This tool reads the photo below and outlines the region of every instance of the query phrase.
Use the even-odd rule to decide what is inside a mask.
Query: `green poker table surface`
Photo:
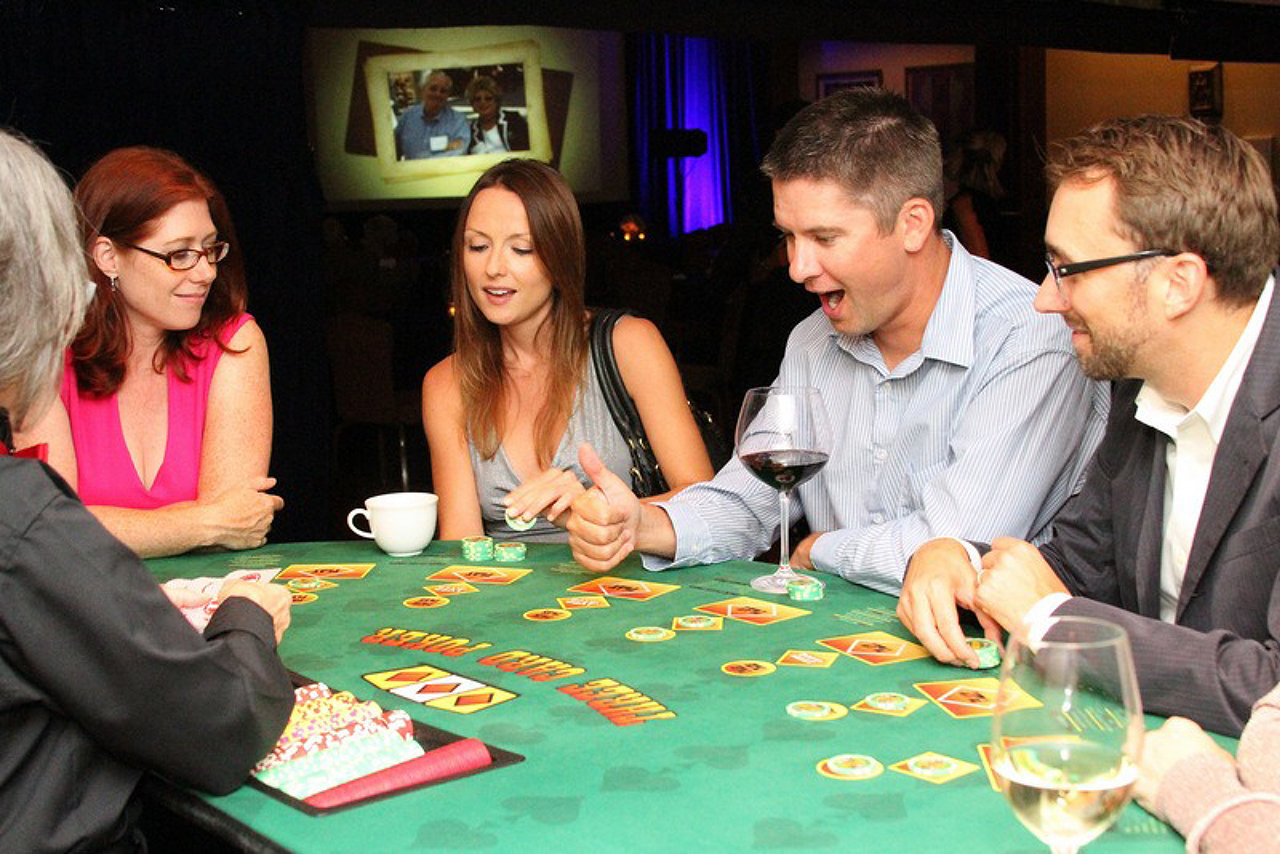
[[[292,671],[408,714],[416,721],[524,756],[522,762],[320,815],[306,814],[250,786],[216,798],[150,780],[148,794],[196,825],[246,849],[310,852],[391,851],[541,851],[790,850],[1035,852],[1046,849],[1016,819],[983,770],[977,747],[990,739],[990,717],[954,718],[931,701],[904,717],[853,711],[831,720],[803,720],[787,714],[788,703],[815,699],[849,707],[870,693],[888,691],[926,699],[915,684],[996,675],[951,667],[928,658],[874,665],[840,653],[827,667],[782,665],[757,678],[727,675],[721,666],[738,659],[777,662],[790,651],[830,652],[817,641],[876,631],[914,641],[894,615],[896,599],[829,576],[820,601],[799,602],[754,592],[747,583],[769,566],[738,561],[652,573],[633,556],[607,575],[647,585],[679,585],[647,600],[605,596],[608,607],[574,609],[563,619],[534,621],[525,612],[560,608],[571,587],[600,578],[572,562],[567,546],[531,546],[523,562],[477,564],[526,571],[508,584],[478,583],[435,607],[411,608],[404,601],[433,594],[425,587],[452,581],[427,577],[465,564],[457,542],[435,542],[421,556],[392,559],[365,542],[272,544],[256,551],[192,555],[147,561],[157,580],[223,575],[235,569],[287,568],[294,565],[373,564],[363,579],[335,578],[309,602],[296,604],[279,655]],[[761,625],[725,618],[720,630],[678,631],[669,641],[638,642],[625,637],[636,626],[666,627],[697,608],[744,596],[803,609],[808,614]],[[481,683],[479,707],[458,712],[392,694],[362,677],[421,665]],[[1086,848],[1089,852],[1182,851],[1181,837],[1132,803],[1115,826]],[[977,770],[941,784],[897,772],[889,766],[930,750],[975,765]],[[819,762],[840,754],[867,754],[884,765],[883,773],[865,780],[834,779],[818,772]]]

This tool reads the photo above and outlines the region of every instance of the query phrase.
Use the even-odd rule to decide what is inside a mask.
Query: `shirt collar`
[[[1171,437],[1176,437],[1178,426],[1189,417],[1196,414],[1205,422],[1215,443],[1220,442],[1230,411],[1260,335],[1273,296],[1274,275],[1269,277],[1244,329],[1230,353],[1197,404],[1189,411],[1170,401],[1148,383],[1144,383],[1136,398],[1137,409],[1135,416],[1139,421]]]

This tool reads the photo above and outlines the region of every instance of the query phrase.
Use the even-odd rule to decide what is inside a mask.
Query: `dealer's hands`
[[[605,467],[590,444],[584,443],[579,450],[580,465],[595,484],[573,501],[567,527],[570,535],[569,544],[574,557],[585,568],[599,572],[606,571],[621,562],[634,548],[643,506],[624,482]]]
[[[291,620],[290,612],[291,598],[290,592],[287,588],[277,585],[233,579],[223,583],[216,598],[219,604],[234,596],[247,598],[259,605],[272,618],[277,644],[280,641]]]
[[[1011,633],[1025,634],[1025,617],[1028,611],[1045,596],[1054,593],[1069,593],[1036,547],[1027,542],[1011,538],[998,538],[992,542],[990,551],[982,558],[983,569],[974,598],[975,604]]]
[[[566,513],[575,499],[584,494],[586,490],[571,470],[549,469],[525,481],[502,500],[510,515],[527,519],[542,515],[555,524],[565,527],[569,518]]]
[[[1219,755],[1234,766],[1235,762],[1231,755],[1214,742],[1198,725],[1185,718],[1174,717],[1167,720],[1159,729],[1146,733],[1139,768],[1139,777],[1134,789],[1134,796],[1143,807],[1157,816],[1155,808],[1159,788],[1167,773],[1186,757],[1205,752]]]
[[[974,603],[977,576],[963,547],[952,538],[939,538],[926,543],[916,550],[908,565],[897,609],[897,616],[935,658],[944,663],[962,663],[972,668],[978,668],[977,653],[967,643],[959,622],[957,604],[974,612],[983,628],[986,638],[1000,642],[1000,625]]]

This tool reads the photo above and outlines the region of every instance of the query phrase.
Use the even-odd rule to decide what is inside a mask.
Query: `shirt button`
[[[872,521],[876,524],[880,524],[884,522],[884,515],[877,513],[872,515]]]
[[[875,460],[882,461],[886,459],[888,455],[887,450],[881,447],[876,447],[873,454]]]

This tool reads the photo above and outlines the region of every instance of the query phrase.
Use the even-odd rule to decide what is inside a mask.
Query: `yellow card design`
[[[810,611],[785,605],[744,596],[696,607],[695,610],[727,618],[733,620],[758,625],[766,625],[808,615]]]
[[[647,601],[675,590],[680,589],[678,585],[663,584],[657,582],[608,576],[603,576],[568,588],[568,592],[601,595],[616,598],[623,598],[638,601]]]
[[[437,595],[446,597],[456,595],[474,593],[479,592],[477,588],[465,582],[455,582],[453,583],[427,585],[424,589],[429,590]]]
[[[966,775],[978,769],[978,765],[930,751],[890,765],[891,770],[935,784],[942,784]]]
[[[556,599],[562,608],[568,610],[600,608],[607,608],[611,606],[605,597],[601,595],[579,595],[581,596],[564,597]]]
[[[453,581],[459,581],[474,584],[498,584],[503,585],[512,583],[533,570],[527,569],[469,565],[450,565],[428,576],[426,580]]]
[[[880,665],[904,662],[928,657],[928,652],[924,647],[882,631],[874,631],[818,640],[819,644],[840,653],[872,665]]]
[[[967,679],[917,683],[913,686],[945,711],[951,717],[959,719],[990,716],[994,714],[1000,681],[994,677],[977,677]],[[1008,709],[1013,710],[1039,707],[1041,703],[1014,684],[1014,693],[1010,698]]]
[[[447,671],[428,665],[420,665],[412,667],[366,674],[361,677],[379,689],[388,690],[419,682],[423,682],[447,675]]]
[[[431,707],[461,714],[469,714],[489,708],[519,696],[514,693],[490,686],[484,686],[472,690],[428,701],[425,705]]]
[[[777,664],[791,666],[822,668],[830,667],[838,657],[836,653],[830,652],[789,649],[777,660]]]
[[[984,769],[987,775],[988,781],[992,789],[998,793],[1002,791],[999,779],[994,771],[993,765],[994,761],[994,749],[993,745],[986,743],[977,745],[977,749]]]
[[[372,563],[364,564],[297,564],[291,565],[278,575],[277,579],[319,578],[332,579],[357,579],[364,578],[376,565]]]

